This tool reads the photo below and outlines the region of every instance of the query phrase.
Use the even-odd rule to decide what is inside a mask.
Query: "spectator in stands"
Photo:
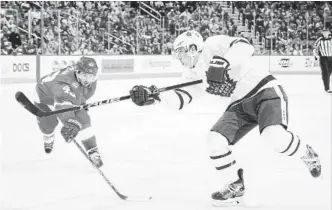
[[[295,43],[294,48],[293,55],[296,56],[303,56],[304,54],[302,50],[302,45],[296,44]]]
[[[36,55],[38,51],[38,47],[35,43],[34,39],[32,37],[30,38],[29,38],[27,43],[25,44],[24,45],[24,50],[25,54],[32,55]]]
[[[22,44],[21,39],[18,28],[17,27],[13,27],[11,32],[8,36],[8,41],[11,42],[13,49],[15,49]]]
[[[83,54],[86,55],[93,55],[94,53],[92,50],[92,46],[90,45],[88,45],[86,49],[83,50]]]
[[[4,41],[2,45],[0,46],[2,46],[1,53],[3,55],[11,55],[13,51],[11,42],[7,41]]]

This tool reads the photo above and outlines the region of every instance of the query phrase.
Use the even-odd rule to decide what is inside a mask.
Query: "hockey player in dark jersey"
[[[45,76],[38,81],[36,89],[39,101],[35,101],[35,105],[46,111],[57,110],[85,104],[88,99],[92,97],[96,90],[98,67],[96,62],[93,58],[87,57],[82,57],[73,68],[66,68],[55,71],[50,74]],[[103,164],[97,148],[96,138],[92,130],[90,118],[87,110],[79,110],[42,118],[37,118],[39,127],[44,136],[44,148],[46,153],[50,153],[53,148],[55,136],[54,131],[58,125],[60,120],[63,125],[61,129],[61,134],[68,144],[74,138],[82,142],[89,156],[93,161],[97,167],[101,167]]]

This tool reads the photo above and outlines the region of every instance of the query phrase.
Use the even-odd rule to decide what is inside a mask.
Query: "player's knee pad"
[[[213,162],[214,165],[217,170],[221,170],[229,168],[232,165],[236,163],[236,162],[229,147],[227,139],[222,135],[219,133],[212,131],[210,131],[207,138],[207,146],[209,154],[210,157]]]
[[[284,154],[290,156],[294,155],[298,150],[301,144],[299,137],[291,132],[286,130],[285,128],[280,125],[272,125],[274,126],[269,126],[265,128],[261,134],[261,136],[265,142],[272,146],[273,148],[276,152]]]

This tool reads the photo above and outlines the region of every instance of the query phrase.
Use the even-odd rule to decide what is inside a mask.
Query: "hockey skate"
[[[318,156],[316,152],[308,145],[306,145],[307,151],[306,149],[306,154],[300,158],[304,161],[304,162],[308,168],[310,172],[311,175],[315,178],[319,177],[321,174],[321,164]]]
[[[47,154],[51,153],[53,149],[54,142],[55,136],[56,135],[52,134],[47,135],[45,134],[43,138],[44,142],[44,149]]]
[[[100,155],[98,151],[98,149],[99,148],[95,147],[89,150],[88,151],[88,155],[89,157],[92,161],[96,167],[100,168],[103,164],[103,163],[101,159]]]
[[[242,201],[245,191],[243,176],[243,169],[239,169],[238,172],[239,179],[233,183],[229,184],[223,189],[212,194],[213,206],[231,206],[238,205],[244,202]]]

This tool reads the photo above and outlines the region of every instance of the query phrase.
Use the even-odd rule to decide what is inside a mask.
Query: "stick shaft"
[[[27,98],[23,92],[17,92],[15,96],[17,101],[26,109],[34,115],[40,117],[45,117],[49,116],[63,113],[71,111],[76,111],[90,108],[103,105],[117,102],[130,99],[130,95],[124,96],[121,97],[108,99],[87,104],[86,105],[76,106],[59,110],[51,111],[47,112],[43,111],[37,107]],[[197,81],[193,81],[185,83],[175,85],[162,88],[159,89],[159,92],[163,92],[193,85],[199,84],[203,82],[202,80],[195,80]]]

